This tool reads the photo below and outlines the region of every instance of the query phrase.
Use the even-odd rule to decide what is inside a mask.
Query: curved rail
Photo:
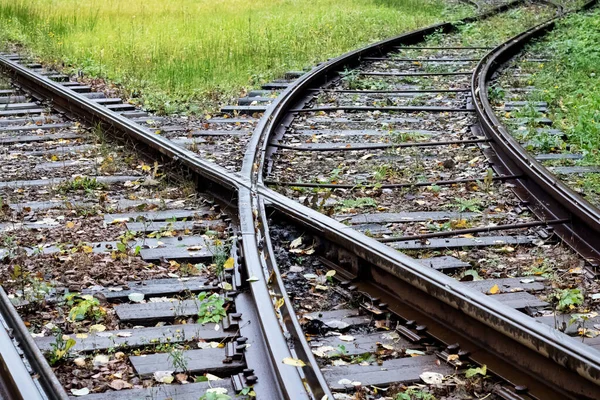
[[[517,142],[499,120],[492,109],[487,92],[489,80],[502,64],[514,56],[531,40],[542,35],[553,28],[558,17],[522,33],[506,43],[495,48],[484,57],[475,69],[472,80],[473,97],[476,111],[486,136],[491,139],[491,144],[501,163],[495,167],[505,173],[525,176],[529,181],[526,186],[523,179],[517,179],[518,188],[517,192],[524,200],[529,201],[535,214],[543,220],[568,219],[570,223],[557,225],[554,228],[558,235],[569,245],[589,260],[593,267],[600,265],[600,210],[589,203],[550,172]],[[597,0],[591,0],[582,9],[591,8],[597,4]]]
[[[553,373],[557,380],[557,385],[580,385],[580,392],[588,395],[600,382],[600,355],[578,342],[540,324],[532,323],[527,317],[492,300],[479,293],[461,286],[455,281],[441,274],[423,270],[420,264],[396,251],[318,213],[263,187],[261,171],[268,137],[287,116],[286,112],[304,98],[305,90],[336,76],[341,67],[358,63],[362,57],[386,50],[398,43],[409,44],[421,41],[425,36],[438,30],[451,31],[456,27],[450,23],[441,23],[366,47],[325,63],[291,85],[266,113],[256,130],[245,157],[241,176],[229,173],[224,169],[201,160],[195,153],[176,146],[171,142],[46,78],[41,77],[6,59],[0,57],[0,65],[11,74],[18,84],[41,97],[52,99],[58,108],[81,117],[93,124],[100,123],[124,137],[134,139],[165,158],[177,160],[218,191],[232,195],[238,191],[243,256],[251,282],[250,286],[254,299],[259,306],[260,322],[273,373],[281,391],[277,393],[273,388],[263,388],[260,399],[305,399],[331,396],[319,369],[313,368],[314,360],[298,327],[294,312],[288,302],[278,311],[272,306],[274,297],[270,290],[276,290],[275,296],[288,300],[279,278],[269,284],[269,275],[278,268],[272,259],[264,209],[265,201],[287,214],[322,233],[323,237],[357,254],[360,258],[399,278],[412,287],[435,298],[444,306],[466,316],[474,324],[464,329],[491,329],[507,338],[496,351],[521,364],[532,361],[530,355],[554,360],[553,365],[529,366],[542,376]],[[289,357],[307,360],[309,366],[300,368],[284,364],[283,359]],[[484,18],[522,3],[518,0],[479,16]],[[440,308],[434,318],[444,320],[446,311]],[[291,348],[283,332],[289,334],[296,345]],[[466,331],[464,335],[472,335],[475,331]],[[460,22],[469,22],[474,18],[467,18]],[[582,381],[578,376],[585,377],[589,382]],[[521,352],[528,348],[530,353]]]
[[[262,173],[268,144],[281,126],[292,118],[288,113],[306,101],[309,90],[320,86],[336,77],[339,71],[357,65],[363,57],[383,52],[398,44],[408,45],[422,41],[427,35],[438,30],[449,32],[455,28],[452,23],[442,23],[380,42],[346,54],[325,63],[306,74],[287,88],[266,112],[255,131],[244,159],[242,175],[251,179],[252,189],[244,194],[246,199],[240,194],[240,200],[252,205],[251,211],[240,208],[240,212],[248,214],[245,229],[258,232],[266,226],[266,219],[261,212],[266,201],[276,209],[318,232],[323,237],[350,251],[366,261],[419,289],[443,303],[468,315],[471,323],[489,328],[501,333],[513,345],[496,343],[498,353],[526,369],[530,369],[546,379],[553,380],[557,386],[590,398],[594,397],[600,382],[600,352],[592,351],[578,342],[540,324],[530,318],[490,300],[484,295],[468,290],[454,280],[434,271],[425,270],[414,260],[331,219],[270,190],[263,185]],[[565,367],[562,372],[550,372],[551,365],[535,366],[531,360],[537,355],[542,355]],[[513,2],[482,15],[486,17],[521,3]],[[444,320],[447,316],[437,310],[428,310],[438,319]],[[472,335],[477,329],[467,330],[464,335]]]

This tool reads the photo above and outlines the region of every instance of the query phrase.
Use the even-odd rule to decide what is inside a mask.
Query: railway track
[[[593,263],[554,240],[571,226],[572,214],[548,216],[539,211],[536,199],[520,199],[517,185],[532,187],[525,172],[503,171],[495,140],[480,124],[486,114],[471,78],[474,69],[484,71],[504,46],[485,54],[520,31],[552,17],[560,7],[513,2],[500,7],[479,19],[466,19],[466,28],[444,23],[377,44],[324,63],[298,79],[275,82],[283,93],[274,100],[265,91],[222,110],[228,118],[194,121],[156,117],[15,54],[0,57],[7,78],[1,131],[2,155],[3,278],[2,315],[31,367],[26,374],[47,398],[225,398],[241,396],[271,399],[479,397],[507,399],[597,398],[599,357],[593,339],[568,337],[579,332],[569,316],[554,314],[554,279],[539,279],[546,269],[593,271]],[[489,28],[510,21],[505,36],[488,36]],[[473,77],[487,83],[488,71]],[[549,266],[542,263],[551,256],[558,261]],[[207,161],[207,153],[222,165]]]

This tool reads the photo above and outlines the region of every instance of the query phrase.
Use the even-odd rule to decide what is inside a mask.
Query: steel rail
[[[522,199],[530,202],[532,211],[539,219],[569,219],[570,223],[555,226],[555,231],[562,240],[589,260],[592,265],[600,265],[600,210],[592,205],[560,180],[524,149],[499,120],[490,103],[487,91],[489,80],[496,71],[533,39],[544,34],[553,28],[560,16],[523,32],[504,44],[497,47],[485,56],[477,66],[472,78],[473,102],[482,130],[489,139],[492,148],[496,154],[499,162],[495,164],[496,172],[506,174],[523,174],[528,179],[519,181],[516,192]],[[597,0],[591,0],[582,9],[589,9],[597,4]]]
[[[257,127],[246,152],[241,175],[251,178],[252,188],[247,194],[247,202],[253,205],[251,210],[239,209],[243,213],[254,213],[256,218],[253,225],[246,228],[259,231],[266,222],[260,212],[266,201],[274,208],[305,226],[309,227],[321,237],[334,243],[362,260],[361,264],[368,263],[387,273],[398,281],[408,283],[411,288],[417,288],[445,306],[427,310],[433,318],[444,322],[453,327],[463,335],[475,340],[482,332],[499,333],[499,340],[486,344],[497,354],[513,363],[516,367],[534,374],[538,379],[546,381],[559,393],[567,392],[570,398],[595,398],[600,382],[600,353],[549,327],[543,326],[524,314],[490,300],[487,296],[464,287],[459,282],[436,271],[424,270],[420,264],[385,245],[367,237],[336,221],[264,187],[262,174],[267,146],[280,126],[290,122],[292,118],[287,111],[307,102],[307,94],[337,75],[337,71],[357,65],[361,58],[390,50],[398,43],[411,44],[422,41],[427,34],[439,29],[447,32],[453,30],[453,25],[447,23],[410,33],[360,49],[326,62],[302,77],[287,88],[265,113]],[[469,321],[463,326],[458,327],[449,315],[459,309],[463,319]],[[422,304],[413,303],[414,307],[426,307]],[[519,2],[512,2],[507,7],[516,6]],[[554,361],[549,363],[542,359]],[[411,302],[411,296],[406,301]]]
[[[282,106],[302,97],[300,86],[324,80],[323,71],[334,72],[339,65],[347,65],[350,59],[358,60],[361,55],[382,52],[394,43],[410,44],[422,40],[424,36],[437,30],[451,31],[455,25],[443,23],[376,44],[331,61],[288,88],[261,122],[245,156],[242,176],[230,173],[223,168],[203,161],[194,153],[174,145],[148,129],[143,128],[57,83],[33,73],[5,58],[0,58],[0,65],[12,75],[17,84],[41,98],[50,99],[63,111],[80,116],[89,123],[99,123],[127,138],[132,138],[163,156],[177,161],[198,175],[206,185],[214,185],[230,194],[238,190],[243,256],[249,275],[259,277],[249,285],[258,308],[265,342],[270,350],[270,363],[280,387],[261,387],[259,382],[254,390],[264,392],[266,399],[291,398],[295,399],[314,398],[322,393],[330,395],[320,371],[311,370],[312,366],[297,368],[283,364],[282,356],[295,356],[303,351],[290,349],[281,332],[290,326],[278,317],[274,308],[266,305],[272,300],[267,283],[269,268],[267,256],[263,250],[263,241],[268,242],[262,209],[264,200],[288,214],[323,232],[324,236],[346,248],[351,249],[360,257],[443,302],[453,309],[506,335],[516,336],[510,348],[498,349],[499,353],[514,354],[514,344],[519,342],[545,357],[557,361],[544,368],[557,377],[557,385],[569,386],[569,382],[580,383],[579,393],[587,396],[598,381],[598,354],[584,354],[590,350],[578,342],[544,326],[533,326],[526,316],[500,305],[477,292],[467,290],[451,279],[441,274],[423,273],[421,265],[384,245],[379,244],[340,224],[267,189],[260,182],[264,150],[257,152],[257,145],[266,146],[265,138],[261,134],[267,124],[273,125],[285,117]],[[483,15],[485,17],[524,3],[518,0]],[[579,381],[573,371],[591,380],[592,385]],[[532,372],[541,374],[539,364],[531,364]],[[279,321],[280,330],[274,328],[273,321]],[[524,354],[519,352],[508,359]],[[463,22],[475,20],[471,17]],[[565,364],[569,369],[559,367]],[[303,337],[298,337],[302,345]]]
[[[68,400],[69,396],[65,391],[50,367],[45,358],[33,340],[33,338],[16,311],[10,300],[2,287],[0,287],[0,312],[3,318],[12,330],[15,337],[19,342],[26,357],[33,369],[39,376],[39,382],[44,393],[42,397],[51,400]],[[21,370],[18,377],[19,381],[27,382],[28,373],[26,374]],[[20,368],[19,363],[11,363],[10,370]],[[25,389],[19,393],[23,396],[29,392]],[[33,393],[31,399],[37,399]],[[25,397],[24,400],[29,400],[29,397]]]
[[[5,325],[5,318],[0,317],[0,398],[19,400],[43,400],[45,397],[27,369]],[[1,301],[3,301],[5,295],[1,287],[0,290]]]

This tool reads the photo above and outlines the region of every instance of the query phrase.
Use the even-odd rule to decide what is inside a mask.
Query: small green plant
[[[348,355],[348,351],[345,345],[340,344],[340,345],[337,346],[335,356],[342,357]]]
[[[230,400],[233,398],[225,393],[221,393],[213,391],[208,391],[200,397],[199,400]]]
[[[488,97],[491,103],[498,103],[502,101],[504,99],[505,93],[504,89],[501,87],[496,85],[492,85],[489,89],[488,93]]]
[[[360,89],[359,80],[360,72],[357,70],[351,70],[345,69],[344,71],[340,72],[341,78],[343,82],[345,82],[350,90]]]
[[[203,292],[198,295],[198,299],[200,302],[198,312],[198,323],[204,324],[209,322],[218,323],[224,318],[226,317],[226,310],[224,307],[225,300],[222,297],[215,293],[209,296],[207,292]]]
[[[471,199],[467,199],[455,198],[456,203],[451,205],[456,208],[457,212],[461,213],[464,212],[477,212],[475,213],[481,212],[481,200],[477,198]]]
[[[433,394],[418,389],[408,388],[405,392],[396,394],[395,400],[438,400]]]
[[[346,199],[342,201],[335,206],[338,211],[347,211],[353,209],[360,209],[370,207],[378,207],[376,202],[373,198],[369,198],[361,197],[363,198],[351,199]]]
[[[68,317],[72,322],[81,321],[87,318],[97,321],[101,320],[105,316],[106,312],[100,305],[99,300],[91,295],[81,295],[78,293],[68,293],[65,297],[67,305],[72,306],[69,312]]]
[[[58,191],[62,193],[66,193],[76,191],[84,191],[88,193],[92,192],[92,191],[101,189],[105,187],[104,183],[98,182],[96,178],[92,178],[85,176],[78,176],[73,179],[62,182],[58,187]]]
[[[254,398],[256,397],[256,393],[254,391],[252,386],[250,386],[242,389],[239,394],[241,396],[247,396],[250,398]]]
[[[562,289],[555,292],[554,296],[557,301],[558,299],[557,310],[561,311],[570,310],[575,308],[583,304],[584,297],[580,289]]]
[[[172,366],[175,371],[188,372],[188,359],[184,353],[182,349],[172,348],[169,354],[168,359]]]
[[[67,357],[69,351],[77,342],[73,339],[68,337],[65,341],[65,337],[60,329],[56,329],[52,332],[54,333],[55,341],[50,344],[51,349],[48,354],[49,363],[52,367],[62,360]]]
[[[485,377],[487,373],[487,366],[485,365],[480,366],[482,367],[476,367],[467,369],[465,373],[465,377],[467,378],[471,378],[478,375]]]

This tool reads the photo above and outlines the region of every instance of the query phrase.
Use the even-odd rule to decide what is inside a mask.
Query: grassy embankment
[[[92,76],[104,77],[123,85],[129,96],[139,99],[152,109],[165,112],[182,111],[202,112],[214,108],[220,103],[250,87],[278,76],[287,70],[301,69],[369,42],[442,20],[447,9],[443,0],[268,0],[257,2],[242,0],[126,0],[0,0],[0,40],[20,43],[47,61],[67,64]],[[460,11],[473,12],[465,6]]]
[[[589,13],[572,15],[559,22],[557,27],[542,40],[532,46],[532,53],[550,54],[550,61],[543,64],[533,76],[533,85],[543,90],[531,96],[531,100],[540,100],[549,102],[549,117],[553,120],[556,127],[564,131],[567,136],[566,142],[571,152],[582,152],[585,158],[577,164],[584,165],[600,165],[600,9]],[[600,195],[600,174],[587,174],[574,185],[594,197]]]

